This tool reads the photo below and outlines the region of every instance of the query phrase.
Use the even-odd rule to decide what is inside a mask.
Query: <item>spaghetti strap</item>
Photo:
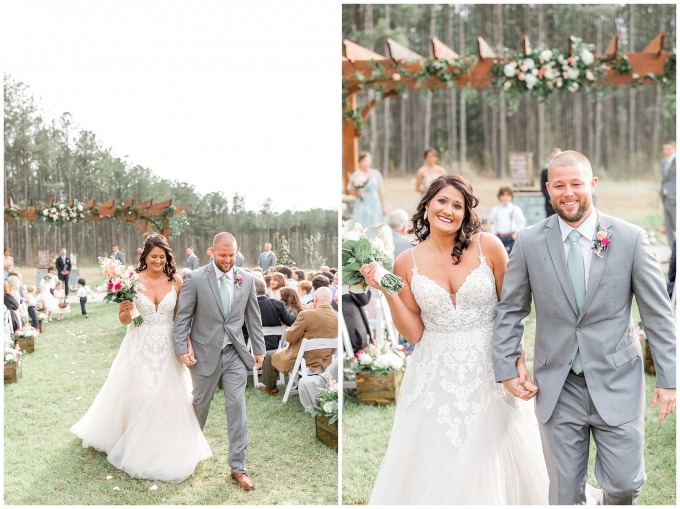
[[[480,232],[478,235],[478,242],[480,255],[480,258],[484,258],[484,256],[482,252],[481,243],[481,237],[483,232]]]
[[[411,246],[410,249],[412,257],[414,268],[418,268],[416,264],[413,250],[413,246]]]

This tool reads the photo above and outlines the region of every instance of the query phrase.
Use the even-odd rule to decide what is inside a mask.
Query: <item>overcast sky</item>
[[[2,0],[0,15],[1,70],[29,86],[50,119],[68,110],[81,128],[93,131],[105,147],[112,147],[116,155],[148,168],[164,178],[189,182],[202,194],[219,190],[229,197],[235,192],[245,195],[247,209],[258,209],[266,197],[271,195],[276,209],[339,208],[341,183],[341,135],[339,113],[341,85],[339,77],[341,22],[340,2],[206,1],[52,1]]]

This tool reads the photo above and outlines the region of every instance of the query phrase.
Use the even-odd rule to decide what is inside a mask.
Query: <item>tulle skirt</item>
[[[192,474],[198,462],[211,456],[210,448],[200,428],[192,406],[190,373],[174,356],[166,360],[168,367],[158,379],[154,387],[150,387],[146,376],[140,366],[136,367],[134,361],[127,362],[130,344],[128,332],[104,385],[84,417],[72,427],[71,431],[83,440],[83,448],[91,447],[108,454],[107,459],[111,464],[135,478],[154,479],[170,482],[181,482]]]
[[[472,424],[461,447],[456,449],[450,441],[444,441],[437,413],[426,412],[417,404],[412,405],[400,426],[393,430],[387,452],[381,466],[369,504],[412,504],[547,505],[549,482],[532,402],[517,401],[516,407],[491,390],[487,406]]]

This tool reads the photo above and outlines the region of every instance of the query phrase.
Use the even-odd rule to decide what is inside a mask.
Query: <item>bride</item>
[[[497,305],[508,257],[498,237],[484,233],[480,219],[474,210],[478,203],[468,182],[458,175],[445,175],[434,180],[417,207],[410,233],[415,233],[420,243],[396,257],[394,272],[406,282],[400,294],[385,294],[397,329],[415,348],[403,379],[390,441],[371,495],[370,504],[481,504],[494,505],[517,504],[548,504],[548,477],[538,429],[528,404],[515,398],[493,376],[491,341]],[[362,266],[361,271],[369,285],[379,288],[374,278],[375,264]],[[528,401],[538,391],[537,387],[528,382],[521,398]],[[528,375],[523,352],[516,367]]]
[[[72,427],[71,431],[83,440],[82,445],[106,452],[108,461],[134,478],[155,479],[171,482],[181,482],[192,474],[198,462],[211,456],[210,448],[200,428],[193,409],[191,393],[191,383],[187,368],[181,364],[174,354],[172,333],[174,317],[182,280],[176,273],[172,252],[163,235],[154,234],[147,238],[136,270],[139,274],[138,296],[133,301],[144,320],[140,327],[134,327],[129,312],[134,304],[126,301],[120,304],[119,319],[128,329],[104,385],[84,417]]]

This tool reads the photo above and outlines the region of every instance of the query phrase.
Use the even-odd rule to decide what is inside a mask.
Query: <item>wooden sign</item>
[[[38,258],[39,268],[43,268],[44,269],[49,267],[50,266],[50,262],[49,251],[47,250],[39,250],[38,253]]]
[[[529,152],[511,152],[508,154],[509,158],[509,165],[513,186],[517,188],[528,187],[533,187],[534,178],[533,171],[533,154]]]

